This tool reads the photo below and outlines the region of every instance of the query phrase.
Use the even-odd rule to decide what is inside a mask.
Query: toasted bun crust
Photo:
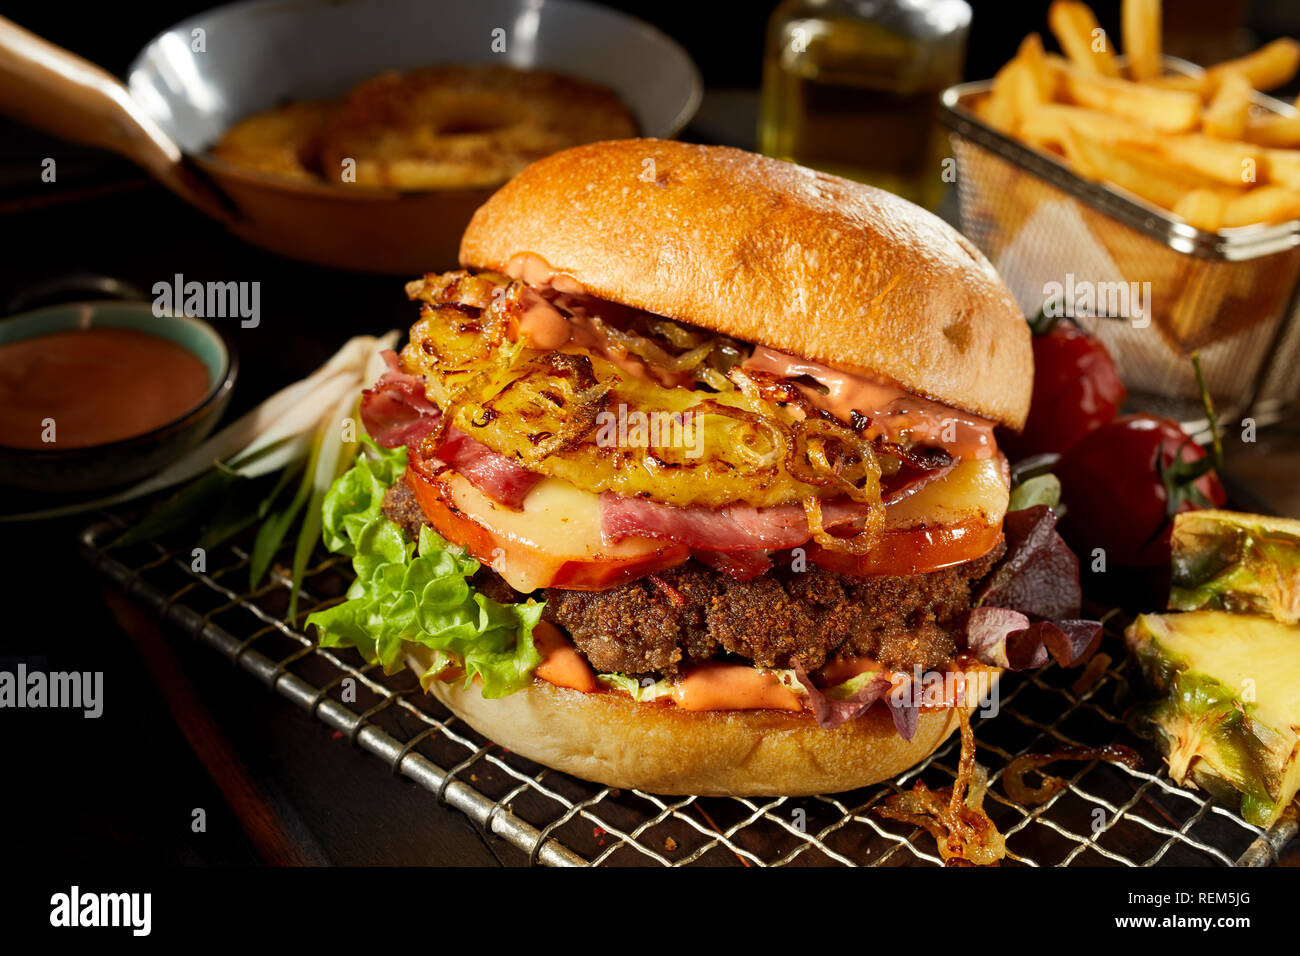
[[[921,712],[917,732],[910,743],[900,738],[885,707],[872,707],[865,715],[832,731],[820,729],[810,714],[768,710],[689,712],[667,703],[640,703],[615,692],[588,694],[535,679],[530,687],[501,699],[483,699],[478,686],[432,682],[429,691],[449,709],[489,739],[535,762],[604,785],[659,793],[710,796],[797,796],[845,791],[893,778],[931,754],[960,725],[956,709]]]
[[[527,167],[476,212],[461,242],[460,262],[468,268],[502,270],[515,254],[532,253],[579,282],[590,294],[851,371],[870,371],[912,392],[1017,428],[1023,425],[1030,401],[1033,369],[1029,328],[1010,293],[976,246],[934,215],[889,193],[830,175],[735,149],[636,138],[592,144],[558,152]]]

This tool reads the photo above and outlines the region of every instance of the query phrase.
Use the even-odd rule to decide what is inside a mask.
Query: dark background
[[[684,46],[699,66],[708,87],[757,86],[761,72],[762,42],[767,16],[778,5],[770,0],[730,0],[683,2],[672,0],[614,0],[601,4],[626,11],[659,27]],[[153,36],[177,22],[216,5],[205,0],[136,0],[128,4],[7,3],[4,15],[28,29],[121,75],[134,56]],[[1226,44],[1248,43],[1250,38],[1230,35],[1240,23],[1258,39],[1293,33],[1300,24],[1300,5],[1280,0],[1166,0],[1164,15],[1168,51],[1191,53],[1195,44],[1207,52],[1195,57],[1200,62]],[[1023,36],[1035,29],[1051,44],[1046,19],[1047,3],[1010,0],[968,0],[974,11],[968,58],[968,79],[986,78],[1011,57]],[[1105,30],[1118,37],[1120,0],[1097,0],[1089,3]]]
[[[428,794],[406,781],[390,780],[384,767],[242,675],[234,674],[209,651],[179,639],[160,645],[137,616],[134,642],[109,612],[99,583],[73,553],[84,518],[38,525],[0,525],[0,554],[6,555],[0,630],[0,669],[24,660],[32,669],[105,671],[105,715],[97,721],[58,711],[0,711],[0,820],[5,821],[5,858],[68,869],[81,864],[239,864],[260,862],[520,863],[520,854],[497,841],[486,841],[457,813],[434,806]],[[398,280],[333,273],[284,260],[241,244],[117,157],[69,146],[0,120],[0,313],[48,279],[81,272],[114,275],[147,288],[160,276],[263,280],[263,326],[256,335],[231,331],[243,367],[232,412],[239,412],[316,367],[350,334],[407,326],[411,315]],[[681,42],[700,66],[708,89],[755,87],[759,81],[765,21],[774,4],[626,0],[612,4],[652,22]],[[50,2],[7,5],[5,16],[119,75],[153,35],[211,3],[150,1],[77,5]],[[1300,5],[1171,2],[1166,23],[1179,40],[1168,47],[1206,62],[1300,27]],[[1045,4],[976,2],[967,77],[986,78],[1011,56],[1026,31],[1046,31]],[[272,816],[285,846],[250,838],[231,807]],[[59,183],[39,184],[40,157],[59,156]],[[1104,27],[1117,32],[1118,2],[1093,4]],[[207,833],[192,834],[189,821],[196,806],[207,810]]]
[[[770,0],[683,2],[676,0],[612,0],[604,5],[621,9],[654,24],[682,44],[700,68],[707,89],[756,88],[760,83],[765,25],[770,12],[778,5]],[[178,22],[216,5],[208,0],[137,0],[128,4],[10,3],[3,14],[27,29],[122,77],[133,58],[154,36]],[[1300,35],[1300,4],[1279,0],[1170,0],[1164,4],[1165,51],[1205,64],[1237,55],[1279,35]],[[59,156],[59,184],[39,189],[42,202],[59,192],[79,200],[110,182],[139,177],[137,169],[117,157],[60,143],[0,118],[0,214],[29,202],[39,174],[39,157]],[[1024,34],[1037,30],[1053,48],[1046,18],[1048,3],[1011,0],[968,0],[974,11],[965,73],[967,79],[988,78],[1011,57]],[[16,289],[47,273],[65,271],[61,260],[36,262],[36,274],[0,265],[0,308]],[[1099,0],[1090,4],[1104,29],[1119,37],[1119,0]],[[125,238],[138,227],[130,221],[118,224]],[[1288,98],[1300,88],[1299,83],[1277,93]]]

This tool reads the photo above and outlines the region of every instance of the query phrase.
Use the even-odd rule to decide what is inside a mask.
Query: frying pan
[[[237,167],[210,156],[209,148],[234,121],[290,100],[337,96],[377,73],[448,63],[503,63],[520,68],[551,69],[604,85],[616,91],[636,117],[643,136],[672,137],[690,120],[702,96],[698,71],[684,50],[659,31],[622,13],[574,0],[269,0],[230,4],[184,20],[151,41],[132,62],[125,85],[107,72],[0,17],[0,112],[65,139],[112,150],[136,162],[161,183],[251,243],[294,258],[336,268],[409,275],[454,265],[461,231],[492,189],[451,189],[415,192],[362,186],[303,183]]]

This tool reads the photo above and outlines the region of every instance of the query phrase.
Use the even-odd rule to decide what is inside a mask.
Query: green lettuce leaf
[[[859,690],[878,677],[885,676],[883,668],[865,671],[839,684],[827,688],[822,692],[831,699],[845,701],[850,700]]]
[[[324,543],[330,551],[350,556],[356,553],[353,544],[364,526],[381,515],[382,500],[388,489],[400,479],[407,466],[407,451],[405,447],[390,449],[379,446],[363,432],[361,438],[362,449],[351,468],[336,480],[323,502],[322,513]]]
[[[672,696],[672,683],[666,679],[661,679],[653,683],[644,684],[635,677],[619,673],[599,673],[596,680],[608,687],[624,692],[639,702],[650,701]]]
[[[1060,504],[1061,485],[1056,475],[1049,473],[1031,477],[1015,487],[1011,492],[1008,511],[1017,511],[1040,505],[1045,505],[1056,510],[1058,515],[1063,514]]]
[[[418,544],[409,541],[399,526],[381,513],[382,496],[400,478],[406,466],[406,451],[379,448],[366,436],[365,449],[351,469],[334,482],[322,505],[323,538],[330,551],[350,556],[356,576],[344,603],[309,615],[307,624],[315,625],[320,646],[354,646],[369,662],[381,664],[387,674],[405,667],[403,647],[406,641],[433,649],[433,667],[420,678],[423,684],[450,662],[464,667],[466,684],[479,676],[484,698],[502,697],[526,687],[541,659],[531,636],[545,605],[531,600],[521,604],[502,604],[476,591],[468,580],[479,568],[479,562],[426,526],[421,529]]]

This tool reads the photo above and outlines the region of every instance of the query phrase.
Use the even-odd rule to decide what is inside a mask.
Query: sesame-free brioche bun
[[[897,733],[887,709],[880,704],[834,730],[820,729],[811,714],[774,710],[688,711],[666,702],[638,702],[616,691],[586,693],[534,678],[530,686],[503,698],[482,698],[479,684],[430,682],[430,693],[483,736],[539,764],[605,785],[658,793],[709,796],[799,796],[846,791],[896,777],[934,752],[960,725],[956,708],[922,710],[913,740],[907,742]],[[972,664],[965,672],[988,671],[990,684],[1001,671]]]
[[[581,284],[589,294],[847,370],[872,373],[917,394],[1019,429],[1028,413],[1033,371],[1030,331],[1010,292],[976,246],[936,216],[890,193],[821,172],[735,149],[635,138],[590,144],[559,152],[528,166],[477,210],[462,239],[459,259],[464,267],[502,271],[516,254],[532,253]]]

